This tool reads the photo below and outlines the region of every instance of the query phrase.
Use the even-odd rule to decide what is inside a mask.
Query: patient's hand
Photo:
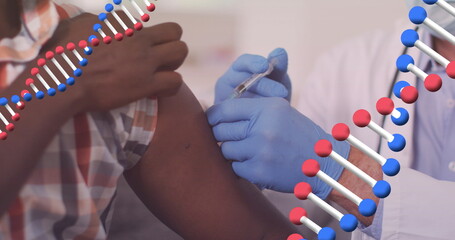
[[[166,23],[151,27],[135,33],[132,37],[126,37],[120,42],[113,41],[109,46],[102,43],[98,47],[94,47],[94,53],[88,57],[89,63],[87,67],[83,68],[84,72],[82,76],[76,79],[78,83],[68,92],[79,97],[78,110],[82,112],[89,111],[100,111],[113,109],[145,97],[156,96],[163,96],[175,94],[182,82],[182,77],[175,70],[180,67],[187,55],[188,51],[186,44],[180,40],[182,33],[181,27],[174,23]],[[79,40],[85,40],[94,33],[92,29],[94,24],[100,21],[94,14],[83,14],[73,19],[61,21],[52,39],[44,46],[42,54],[49,50],[54,50],[58,46],[64,46],[71,41],[78,45]],[[122,12],[117,12],[121,17],[126,18]],[[50,68],[54,64],[49,64]]]

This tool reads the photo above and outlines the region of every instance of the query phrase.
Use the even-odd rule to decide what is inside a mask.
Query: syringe
[[[259,80],[263,78],[272,73],[273,70],[278,61],[275,57],[269,61],[269,66],[267,70],[263,73],[258,73],[253,75],[237,86],[232,94],[229,99],[232,99],[240,97],[246,91]]]

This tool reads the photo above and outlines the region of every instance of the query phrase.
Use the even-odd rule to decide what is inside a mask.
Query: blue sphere
[[[30,93],[26,93],[25,95],[24,93],[23,99],[28,102],[32,100],[32,95]]]
[[[388,143],[389,148],[393,151],[396,152],[398,152],[404,149],[406,145],[406,141],[404,137],[402,135],[398,134],[393,134],[394,138],[393,141]]]
[[[98,15],[98,19],[101,21],[103,21],[107,19],[107,14],[105,13],[101,13]]]
[[[88,62],[88,60],[84,58],[78,63],[83,67],[87,66]]]
[[[426,18],[427,18],[427,14],[426,10],[422,7],[418,6],[416,6],[412,8],[409,13],[409,18],[413,23],[418,25],[423,23]]]
[[[90,35],[92,36],[89,36],[88,41],[91,42],[92,40],[97,38],[98,37],[94,35]]]
[[[48,91],[48,95],[51,96],[55,96],[56,92],[57,91],[53,88],[49,88]]]
[[[20,101],[20,97],[18,95],[14,95],[11,97],[11,101],[16,104]]]
[[[378,181],[377,182],[373,188],[373,193],[379,198],[383,198],[387,197],[390,193],[391,192],[391,188],[390,184],[386,181],[382,180]]]
[[[67,89],[65,84],[61,83],[60,85],[59,83],[58,90],[61,92],[67,91],[65,90]]]
[[[0,105],[3,106],[7,105],[8,103],[8,99],[4,97],[0,98]]]
[[[353,215],[351,214],[347,214],[343,216],[340,221],[340,226],[343,230],[347,232],[351,232],[355,230],[357,228],[358,222],[357,218]]]
[[[108,13],[109,12],[113,11],[114,7],[112,4],[109,3],[105,5],[105,9]]]
[[[71,77],[67,79],[67,84],[71,86],[74,85],[75,81],[76,80],[72,77]]]
[[[402,55],[397,59],[396,64],[397,68],[402,72],[409,72],[408,67],[409,64],[413,64],[415,63],[413,58],[411,56],[404,54],[406,55]]]
[[[376,213],[376,208],[377,208],[376,204],[373,200],[369,199],[365,199],[360,202],[358,209],[359,207],[359,212],[364,216],[368,217],[374,215],[375,211]]]
[[[398,118],[396,118],[392,116],[391,117],[393,123],[399,126],[402,126],[406,124],[409,120],[409,114],[407,110],[403,108],[396,108],[396,110],[400,112],[400,117]]]
[[[400,170],[400,166],[399,162],[396,159],[392,158],[388,158],[386,162],[382,167],[384,174],[386,174],[388,176],[394,176],[398,174]]]
[[[113,0],[114,4],[118,5],[122,3],[122,0]]]
[[[439,1],[437,0],[423,0],[426,4],[431,5],[435,4],[435,3]]]
[[[84,48],[84,54],[89,55],[91,55],[93,52],[93,48],[87,46],[85,50]]]
[[[407,47],[414,47],[416,41],[419,40],[419,36],[417,32],[416,31],[412,29],[407,29],[409,30],[406,30],[402,33],[401,38],[402,43]]]
[[[74,72],[74,74],[76,77],[80,77],[82,75],[83,71],[81,69],[77,68]]]
[[[397,82],[394,86],[393,91],[394,95],[398,98],[401,98],[401,90],[405,87],[410,86],[410,84],[408,82],[404,81],[401,81]]]
[[[95,32],[98,32],[98,30],[102,29],[102,25],[98,23],[96,24],[94,24],[93,29]]]
[[[45,95],[43,91],[38,91],[36,94],[36,98],[40,100],[44,98]]]
[[[325,227],[321,229],[318,234],[318,239],[321,240],[334,240],[336,239],[336,235],[335,231],[331,228],[327,227]]]

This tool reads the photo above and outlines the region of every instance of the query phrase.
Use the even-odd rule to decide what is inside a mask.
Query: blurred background
[[[179,23],[184,29],[183,39],[189,46],[190,54],[183,67],[179,70],[187,83],[206,108],[213,103],[214,84],[240,54],[247,53],[266,55],[276,47],[283,47],[288,51],[290,59],[289,64],[289,72],[294,85],[294,99],[298,96],[296,90],[303,86],[318,56],[334,47],[338,44],[357,36],[381,29],[392,29],[395,22],[408,17],[404,1],[386,0],[279,0],[158,0],[156,12],[151,15],[151,24],[171,21]],[[147,211],[122,179],[119,184],[117,204],[113,218],[120,219],[112,223],[109,239],[162,239],[175,240],[182,239],[163,225]],[[106,0],[55,0],[56,2],[74,4],[87,11],[97,14],[103,11]]]

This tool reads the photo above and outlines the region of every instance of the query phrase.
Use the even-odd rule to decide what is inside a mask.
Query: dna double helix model
[[[81,40],[77,45],[72,42],[67,43],[65,47],[59,46],[53,51],[45,52],[45,58],[37,59],[37,67],[30,69],[31,78],[26,79],[25,83],[34,93],[35,98],[39,100],[44,98],[46,94],[51,97],[56,95],[57,91],[64,92],[76,83],[76,79],[83,74],[83,70],[75,65],[86,67],[89,61],[78,52],[81,51],[87,56],[91,55],[96,47],[102,42],[109,45],[113,40],[122,41],[125,36],[130,37],[143,28],[143,22],[149,21],[150,16],[141,9],[140,4],[134,0],[129,1],[138,15],[137,19],[121,0],[112,0],[113,4],[109,3],[104,6],[106,11],[98,15],[99,23],[94,24],[93,29],[100,37],[92,35],[87,40]],[[377,181],[334,151],[329,141],[322,139],[315,144],[315,151],[318,156],[331,158],[370,186],[375,196],[379,198],[386,198],[391,192],[391,187],[389,183],[383,180]],[[313,159],[307,159],[302,166],[302,173],[309,177],[317,177],[332,187],[358,206],[359,213],[367,217],[374,215],[377,207],[375,202],[371,199],[363,199],[320,170],[319,163]],[[385,175],[393,177],[399,173],[400,167],[398,160],[391,158],[386,159],[368,146],[352,135],[348,126],[343,123],[338,123],[332,129],[332,136],[339,141],[346,141],[380,164]],[[311,201],[339,221],[341,229],[347,232],[353,232],[358,225],[358,220],[353,214],[343,214],[314,194],[310,185],[304,181],[295,185],[294,194],[298,199]],[[405,138],[399,134],[392,134],[371,120],[371,114],[362,108],[353,114],[353,121],[355,125],[362,128],[367,127],[386,140],[390,149],[396,152],[403,150],[406,144]],[[13,131],[15,127],[13,123],[20,120],[20,115],[10,106],[10,102],[19,110],[25,110],[25,103],[33,99],[32,93],[25,88],[19,95],[14,95],[9,100],[4,97],[0,98],[0,105],[6,108],[11,117],[12,123],[0,112],[0,120],[5,124],[5,131],[0,130],[0,140],[6,140],[9,132]],[[409,29],[403,32],[401,39],[404,46],[415,47],[446,68],[446,72],[448,76],[455,79],[455,62],[451,62],[418,39],[419,35],[415,30]],[[396,66],[402,72],[410,72],[423,81],[426,89],[432,92],[438,91],[442,86],[442,78],[435,74],[428,74],[416,66],[413,58],[408,55],[402,55],[397,59]],[[292,210],[289,215],[290,221],[298,225],[303,224],[317,234],[319,240],[332,240],[336,239],[335,231],[328,227],[321,227],[310,219],[305,209],[298,207]],[[455,37],[428,17],[426,10],[422,7],[416,6],[409,11],[409,20],[416,25],[423,25],[437,33],[450,43],[455,44]],[[378,113],[385,116],[390,116],[393,123],[399,126],[406,124],[409,120],[409,112],[403,108],[396,108],[392,99],[385,97],[377,101],[376,108]],[[405,81],[400,81],[395,84],[393,92],[396,97],[409,104],[415,103],[418,98],[418,90]],[[440,7],[455,17],[455,8],[443,0],[422,0],[427,4]],[[147,0],[142,0],[148,12],[153,12],[157,6]],[[120,33],[108,19],[110,13],[123,29]],[[116,12],[116,9],[123,11],[132,24],[125,23]],[[305,239],[299,234],[292,234],[286,240],[301,240]],[[51,61],[59,71],[59,74],[52,72],[48,65]],[[62,66],[62,60],[74,71],[69,73]],[[79,60],[76,65],[67,54],[72,54]],[[40,90],[35,83],[37,79],[46,90]],[[103,31],[103,24],[108,28],[112,36]],[[65,83],[60,82],[63,76]],[[46,79],[53,80],[48,83]]]
[[[76,82],[76,78],[80,77],[83,73],[82,69],[76,66],[86,67],[89,61],[78,52],[81,51],[87,56],[91,55],[94,51],[93,47],[99,46],[101,40],[106,44],[112,43],[113,39],[119,41],[123,40],[124,36],[130,37],[134,35],[134,31],[140,31],[143,27],[143,22],[149,21],[150,16],[141,9],[140,4],[134,0],[129,0],[135,11],[134,15],[125,5],[121,0],[113,0],[113,4],[109,3],[105,5],[105,12],[99,14],[98,18],[101,23],[97,23],[93,26],[93,30],[100,35],[100,38],[94,35],[89,36],[88,41],[82,40],[77,44],[70,42],[63,46],[56,47],[55,51],[49,51],[45,53],[45,58],[41,58],[37,60],[37,67],[32,68],[30,72],[31,77],[25,80],[25,84],[33,91],[36,98],[40,100],[44,98],[46,92],[48,96],[56,96],[57,90],[64,93],[68,88],[68,86],[73,86]],[[13,103],[17,110],[24,110],[26,102],[32,101],[33,97],[29,90],[25,89],[18,95],[12,96],[9,100],[4,97],[0,98],[0,105],[6,108],[11,117],[12,123],[0,112],[0,119],[5,126],[5,131],[0,130],[0,140],[6,140],[8,136],[8,132],[12,132],[15,128],[13,122],[20,121],[20,114],[14,111],[9,102]],[[108,19],[108,14],[111,14],[123,29],[121,32],[116,29]],[[153,12],[157,6],[147,0],[142,0],[148,12]],[[116,12],[116,9],[123,11],[128,18],[131,24],[124,22]],[[51,63],[54,64],[60,73],[54,73],[47,65]],[[62,61],[71,68],[73,72],[67,72],[61,64]],[[44,91],[40,90],[35,82],[37,79],[46,90]],[[105,32],[102,24],[108,27],[113,36]],[[79,63],[74,63],[71,59],[69,54],[74,55]],[[137,21],[135,17],[136,12],[139,16]],[[64,83],[60,80],[64,78]],[[132,27],[127,26],[132,24]]]
[[[357,205],[361,215],[368,217],[374,215],[377,207],[374,201],[370,199],[362,199],[322,171],[317,160],[309,159],[302,164],[302,173],[309,177],[317,177]],[[332,150],[331,143],[327,140],[320,140],[315,145],[314,149],[316,154],[321,157],[330,157],[370,186],[375,196],[379,198],[385,198],[391,193],[391,187],[389,183],[383,180],[377,181],[344,158]],[[346,124],[338,123],[332,129],[332,136],[338,141],[346,141],[380,164],[385,175],[393,177],[400,172],[400,164],[396,159],[392,158],[387,159],[350,134],[350,129]],[[295,185],[294,194],[298,199],[311,201],[329,214],[339,222],[340,228],[347,232],[351,232],[355,230],[358,224],[358,219],[352,214],[344,215],[314,194],[311,187],[308,183],[302,182]],[[371,114],[367,111],[363,109],[354,112],[353,121],[355,125],[362,128],[367,127],[388,141],[389,148],[396,153],[403,150],[406,144],[405,138],[399,134],[391,134],[376,123],[371,120]],[[450,78],[455,79],[455,62],[451,62],[420,40],[419,35],[415,30],[409,29],[402,32],[401,39],[402,44],[407,47],[415,47],[433,59],[446,69],[446,73]],[[428,74],[416,66],[413,58],[405,54],[397,58],[396,66],[400,72],[410,72],[423,81],[426,89],[431,92],[437,92],[442,86],[442,78],[436,74]],[[332,240],[336,239],[335,231],[328,227],[321,227],[310,219],[306,210],[300,207],[292,209],[289,215],[290,221],[297,225],[304,225],[317,234],[319,240]],[[455,37],[432,20],[423,7],[417,6],[410,9],[409,18],[411,22],[417,25],[423,25],[454,45]],[[392,99],[385,97],[377,100],[376,107],[379,114],[386,116],[390,115],[392,122],[400,127],[409,121],[409,112],[403,108],[396,108]],[[399,81],[394,85],[393,94],[407,104],[414,104],[418,98],[418,90],[405,81]],[[455,8],[443,0],[422,0],[429,5],[437,5],[455,17]],[[301,240],[305,239],[299,234],[291,234],[287,240]]]

